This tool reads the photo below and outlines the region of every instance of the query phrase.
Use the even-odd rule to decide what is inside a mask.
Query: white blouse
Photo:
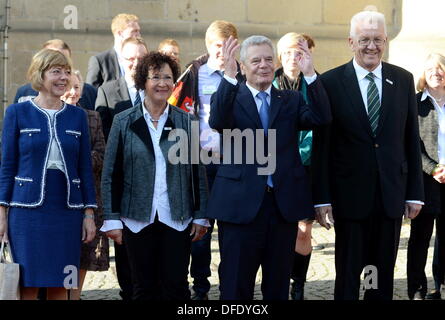
[[[48,109],[42,108],[50,117],[51,121],[51,125],[50,129],[52,133],[52,139],[49,153],[49,157],[46,168],[49,169],[58,169],[66,173],[62,158],[60,149],[55,137],[55,130],[54,125],[55,113],[60,110]]]

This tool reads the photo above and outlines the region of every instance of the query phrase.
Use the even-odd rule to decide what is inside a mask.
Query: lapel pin
[[[172,130],[172,127],[164,127],[164,130],[168,131]]]
[[[385,81],[392,85],[393,85],[393,81],[389,80],[390,79],[385,79]]]

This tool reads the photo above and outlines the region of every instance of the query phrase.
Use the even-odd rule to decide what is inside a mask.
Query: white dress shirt
[[[157,128],[154,127],[151,117],[145,107],[143,107],[143,115],[148,127],[154,150],[155,156],[155,179],[153,199],[151,212],[146,213],[151,216],[149,222],[141,221],[124,217],[121,217],[122,222],[117,220],[105,220],[103,225],[100,231],[105,232],[111,230],[123,228],[122,221],[133,233],[138,233],[144,228],[153,223],[157,213],[159,221],[172,228],[178,231],[184,231],[188,226],[192,220],[192,218],[182,221],[172,220],[168,196],[168,189],[166,177],[166,160],[159,145],[160,140],[167,118],[168,118],[169,106],[167,106],[162,115],[161,115],[157,124]],[[207,219],[196,219],[193,222],[207,227],[211,226],[210,225]]]
[[[438,155],[439,163],[441,164],[445,164],[445,104],[439,105],[434,98],[429,92],[426,88],[422,94],[421,101],[423,101],[429,98],[432,103],[433,104],[438,116],[438,124],[439,128],[438,133]]]

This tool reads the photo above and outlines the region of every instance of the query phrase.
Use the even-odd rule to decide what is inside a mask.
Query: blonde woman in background
[[[273,84],[277,88],[283,90],[292,90],[299,91],[303,96],[306,102],[309,103],[307,92],[307,84],[301,71],[298,66],[298,62],[304,53],[300,48],[301,44],[306,42],[309,49],[313,51],[315,44],[313,40],[310,36],[293,32],[290,32],[283,36],[277,43],[277,54],[281,67],[276,70]],[[305,220],[298,223],[298,230],[295,249],[295,257],[292,269],[291,276],[292,281],[291,286],[291,300],[304,300],[304,287],[311,256],[312,248],[312,228],[313,220]],[[312,131],[303,130],[299,132],[299,141],[298,143],[300,156],[309,178],[311,177],[310,166],[311,162],[312,140]]]
[[[410,300],[424,300],[427,294],[427,281],[425,270],[430,240],[433,232],[434,221],[436,221],[436,239],[433,266],[433,273],[435,285],[435,290],[428,296],[432,299],[441,299],[440,288],[444,282],[445,268],[445,58],[442,54],[432,53],[426,59],[423,73],[418,82],[417,87],[418,92],[417,97],[419,126],[425,199],[425,204],[418,216],[411,221],[411,231],[408,246],[407,272],[408,296]]]
[[[92,242],[82,244],[81,249],[79,281],[79,288],[70,291],[70,300],[79,300],[81,292],[87,271],[106,271],[109,267],[109,244],[108,239],[103,232],[98,230]],[[102,123],[98,112],[85,109],[88,116],[88,122],[91,151],[92,164],[96,195],[96,199],[98,206],[95,216],[95,223],[99,228],[103,222],[103,210],[101,197],[100,195],[101,191],[100,187],[102,168],[105,150],[105,141],[102,128]],[[67,103],[80,107],[79,100],[82,95],[83,81],[81,74],[79,70],[73,70],[71,77],[71,88],[60,98]]]

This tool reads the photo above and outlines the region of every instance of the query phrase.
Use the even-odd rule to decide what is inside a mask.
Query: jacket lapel
[[[272,128],[272,126],[280,110],[282,105],[282,101],[280,93],[274,86],[272,86],[271,91],[271,100],[270,109],[269,124],[269,128]]]
[[[114,65],[114,69],[115,67],[114,73],[117,79],[121,78],[120,69],[117,53],[115,49],[113,47],[112,49],[112,54]],[[110,73],[112,73],[111,70]]]
[[[236,98],[238,103],[242,106],[246,113],[252,120],[255,124],[257,129],[258,128],[262,128],[261,120],[258,112],[256,104],[251,92],[247,87],[245,83],[241,83],[240,86],[239,93]]]
[[[368,134],[372,136],[372,130],[369,121],[368,117],[359,86],[355,70],[353,66],[352,59],[346,66],[342,80],[344,86],[344,90],[346,94],[349,98],[351,103],[349,104],[351,111],[355,113],[363,125]]]
[[[131,100],[129,94],[127,85],[124,77],[120,77],[122,78],[119,78],[119,83],[118,94],[122,100],[123,101],[130,101],[130,105],[131,104]]]
[[[141,106],[139,106],[135,108],[137,108],[136,117],[137,118],[134,122],[130,124],[130,129],[140,138],[152,155],[154,155],[154,150],[151,138],[147,124],[144,117],[142,113]]]
[[[174,115],[172,111],[173,106],[170,106],[169,109],[168,116],[163,129],[159,143],[160,148],[164,156],[164,158],[168,163],[168,152],[171,146],[175,143],[177,142],[174,141],[170,141],[168,140],[168,136],[176,127],[174,123],[175,118],[173,120]]]
[[[391,70],[387,64],[382,62],[382,98],[380,111],[379,122],[377,129],[376,136],[380,133],[383,127],[388,111],[394,103],[395,87],[397,84],[392,76]]]

